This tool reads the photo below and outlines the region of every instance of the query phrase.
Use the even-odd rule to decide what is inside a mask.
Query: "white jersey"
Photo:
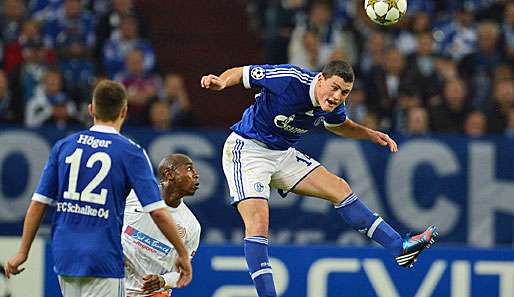
[[[146,275],[155,274],[163,276],[166,282],[166,287],[175,287],[180,274],[175,271],[174,264],[177,257],[177,253],[173,246],[165,237],[155,224],[149,213],[144,212],[134,192],[132,190],[127,198],[124,216],[124,224],[122,234],[122,242],[125,259],[125,277],[128,296],[145,296],[140,294],[143,283],[143,277]],[[192,258],[198,248],[201,229],[200,223],[186,205],[183,201],[177,208],[167,207],[171,214],[177,225],[179,236],[184,242]]]

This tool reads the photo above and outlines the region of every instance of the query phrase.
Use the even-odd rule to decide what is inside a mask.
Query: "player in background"
[[[149,214],[143,211],[135,193],[132,191],[128,196],[125,210],[122,243],[125,256],[126,282],[127,296],[146,296],[161,297],[170,296],[170,289],[176,287],[180,275],[173,265],[178,255],[176,251],[172,249],[170,243],[154,223]],[[160,192],[167,206],[167,210],[176,222],[179,232],[179,236],[183,241],[191,258],[195,253],[199,244],[201,227],[197,219],[182,200],[184,196],[194,195],[199,185],[199,177],[192,161],[188,156],[181,154],[175,154],[163,158],[159,164],[158,173],[160,184]]]
[[[238,209],[245,226],[244,249],[249,270],[259,296],[276,296],[271,267],[268,258],[268,242],[269,214],[268,203],[270,186],[278,189],[283,196],[290,192],[323,199],[331,202],[347,224],[366,235],[387,249],[401,266],[410,266],[422,250],[430,245],[437,234],[435,227],[431,226],[419,235],[402,237],[378,215],[369,209],[352,190],[346,181],[330,172],[312,158],[293,148],[305,132],[321,124],[336,135],[358,139],[365,139],[389,148],[391,152],[398,152],[397,144],[386,134],[360,125],[347,118],[345,112],[345,101],[353,86],[354,74],[352,67],[344,61],[334,61],[327,64],[319,74],[293,65],[253,65],[228,69],[219,76],[211,74],[201,77],[201,87],[217,91],[242,83],[246,88],[257,87],[261,88],[254,104],[245,110],[241,120],[232,126],[233,133],[227,138],[223,151],[223,168],[229,185],[232,203]]]
[[[148,212],[158,227],[175,247],[179,255],[174,263],[180,268],[181,276],[178,282],[178,288],[190,283],[192,276],[189,254],[179,237],[176,226],[161,198],[149,159],[144,149],[119,133],[127,113],[127,94],[123,86],[117,82],[104,80],[95,87],[92,102],[89,106],[89,113],[93,116],[94,124],[90,129],[76,133],[58,141],[53,147],[26,215],[19,250],[5,265],[6,275],[18,274],[25,269],[20,267],[26,260],[29,254],[30,248],[48,205],[57,207],[52,226],[52,250],[55,264],[54,269],[57,274],[62,293],[66,297],[74,297],[125,296],[124,281],[124,259],[121,242],[121,235],[126,198],[132,188],[139,195],[144,211]]]

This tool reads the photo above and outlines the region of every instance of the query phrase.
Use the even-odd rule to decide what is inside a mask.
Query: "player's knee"
[[[337,189],[332,189],[334,190],[329,192],[331,193],[327,193],[327,197],[329,201],[335,204],[339,204],[341,203],[349,196],[354,192],[352,190],[346,181],[342,179],[341,178],[337,184]]]
[[[256,221],[252,222],[248,221],[245,225],[246,232],[246,236],[263,236],[268,237],[268,224],[267,220],[263,221]]]

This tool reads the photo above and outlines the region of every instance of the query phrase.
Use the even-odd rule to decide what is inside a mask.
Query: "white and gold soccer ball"
[[[387,26],[397,23],[405,14],[407,9],[407,0],[364,0],[364,7],[369,18],[374,22],[380,25]]]

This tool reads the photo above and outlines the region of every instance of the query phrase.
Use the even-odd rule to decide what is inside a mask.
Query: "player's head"
[[[159,164],[158,173],[161,184],[169,188],[173,192],[180,194],[180,196],[193,195],[199,187],[199,177],[196,171],[196,169],[191,158],[183,154],[174,154],[163,158]]]
[[[337,107],[345,101],[352,88],[355,77],[353,69],[347,62],[341,61],[331,61],[323,68],[322,73],[316,83],[315,93],[315,97],[322,109],[327,112],[331,112]]]
[[[122,123],[126,116],[127,110],[127,94],[124,86],[120,83],[110,80],[101,80],[96,86],[93,92],[93,96],[92,103],[89,107],[90,114],[94,117],[95,121],[99,121],[105,123]]]

